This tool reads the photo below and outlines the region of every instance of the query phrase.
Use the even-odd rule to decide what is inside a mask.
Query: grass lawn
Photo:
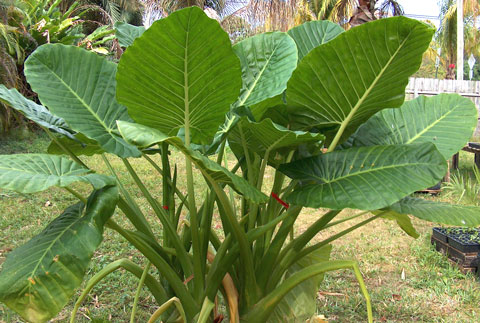
[[[433,224],[414,219],[414,224],[421,237],[414,240],[402,232],[393,221],[377,220],[334,243],[332,255],[333,259],[354,259],[358,261],[372,299],[375,322],[480,322],[480,282],[470,275],[464,275],[449,263],[447,259],[432,249],[429,240]],[[0,190],[0,267],[8,252],[41,231],[43,227],[57,216],[68,206],[78,201],[62,189],[55,188],[35,195],[19,194]],[[95,321],[128,322],[138,279],[120,269],[109,276],[96,286],[81,309],[82,322]],[[352,272],[344,270],[327,274],[318,294],[318,314],[323,314],[330,322],[353,322],[366,321],[365,303]],[[104,241],[95,254],[87,273],[87,279],[110,262],[122,258],[128,258],[141,265],[145,262],[140,254],[117,234],[107,228]],[[32,137],[23,141],[0,141],[0,153],[43,152],[48,144],[48,140],[41,136],[37,138]],[[131,161],[156,197],[160,196],[161,185],[147,163],[140,160]],[[145,322],[156,307],[153,298],[145,291],[141,297],[136,322]],[[146,203],[134,189],[133,182],[126,173],[121,174],[128,189],[139,199],[139,203],[151,223],[156,223],[156,233],[161,234],[158,222]],[[302,232],[317,218],[319,210],[306,209],[297,221],[296,234]],[[473,154],[461,153],[460,158],[460,173],[470,176],[473,160]],[[19,322],[20,318],[0,303],[0,322]],[[83,158],[88,165],[103,173],[108,173],[100,157]],[[76,297],[53,321],[58,322],[67,322]],[[443,193],[434,199],[444,201],[457,201],[460,195],[454,194]],[[323,234],[323,238],[348,227],[346,224],[336,226]],[[76,189],[86,195],[90,189],[87,185],[77,185]],[[123,169],[120,160],[109,157],[118,170]],[[114,219],[121,224],[126,223],[122,215],[117,213]],[[353,211],[346,210],[340,217],[351,215]],[[180,178],[178,183],[184,183]]]

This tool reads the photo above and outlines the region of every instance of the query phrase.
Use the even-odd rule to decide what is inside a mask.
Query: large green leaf
[[[242,68],[242,72],[243,86],[238,101],[235,103],[239,106],[250,106],[280,94],[285,90],[288,81],[297,64],[297,51],[295,43],[292,38],[285,33],[279,32],[271,32],[257,35],[246,39],[236,44],[233,48],[240,60]],[[251,111],[258,119],[261,115],[256,115],[255,111]]]
[[[363,124],[351,138],[353,146],[360,146],[406,144],[424,142],[433,142],[442,155],[447,159],[460,150],[470,138],[477,125],[477,117],[478,113],[474,103],[469,99],[456,94],[441,94],[430,98],[422,96],[404,103],[400,109],[387,109],[380,111]]]
[[[452,225],[463,226],[468,226],[472,227],[480,225],[480,207],[475,206],[453,205],[446,203],[430,201],[417,198],[407,197],[385,209],[386,210],[402,214],[409,214],[427,221]]]
[[[179,137],[172,137],[164,134],[155,129],[143,125],[119,121],[118,126],[123,137],[128,141],[142,148],[146,148],[158,143],[166,142],[180,150],[200,170],[204,176],[209,176],[216,182],[224,183],[229,185],[238,192],[255,203],[263,203],[267,201],[268,197],[251,185],[241,177],[234,174],[225,168],[196,151],[187,148],[183,142]]]
[[[33,121],[39,125],[53,131],[73,139],[73,132],[62,118],[52,115],[45,107],[27,99],[14,88],[8,89],[2,84],[0,84],[0,101],[9,105],[13,108],[19,111],[27,118]]]
[[[369,210],[373,210],[388,206],[403,198],[407,195],[435,184],[443,177],[447,170],[447,162],[431,142],[413,145],[375,146],[354,148],[332,152],[286,164],[280,166],[280,170],[288,176],[301,182],[301,183],[286,200],[294,204],[312,207],[323,207],[333,209],[351,208]]]
[[[11,190],[23,193],[32,193],[42,191],[52,186],[56,186],[65,187],[74,182],[81,182],[90,183],[94,188],[98,189],[108,185],[113,185],[115,182],[113,178],[104,175],[91,173],[90,170],[68,159],[58,156],[43,154],[17,154],[15,155],[0,155],[0,188]]]
[[[408,79],[420,66],[423,52],[427,49],[434,31],[424,23],[403,17],[392,17],[394,18],[381,19],[353,28],[325,44],[314,49],[301,60],[288,83],[286,95],[293,127],[305,130],[315,128],[323,130],[331,141],[338,132],[338,139],[345,139],[371,116],[382,109],[398,107],[403,103]]]
[[[313,49],[333,39],[345,31],[344,29],[337,24],[330,21],[310,21],[288,30],[288,34],[293,38],[297,46],[298,52],[298,59],[299,61]]]
[[[118,40],[120,46],[125,47],[132,45],[135,39],[142,35],[146,28],[142,26],[136,26],[123,22],[115,22],[115,36]]]
[[[101,154],[105,152],[98,144],[95,140],[90,139],[86,137],[80,133],[75,134],[75,140],[71,140],[67,138],[57,138],[61,145],[66,147],[73,153],[77,156],[85,155],[86,156],[91,156],[97,154]],[[63,155],[68,154],[53,140],[48,147],[47,150],[48,154]]]
[[[272,313],[269,317],[267,322],[271,323],[282,322],[305,322],[315,314],[317,307],[316,298],[319,286],[323,279],[324,274],[320,274],[301,283],[295,287],[288,293],[284,297],[277,305]],[[308,255],[292,265],[287,272],[285,278],[289,277],[295,273],[311,265],[328,261],[330,257],[331,245],[327,245]]]
[[[299,131],[291,131],[273,122],[269,119],[265,119],[258,123],[249,121],[247,117],[243,117],[239,123],[234,128],[228,136],[230,145],[237,155],[243,155],[242,141],[244,141],[249,151],[256,153],[263,157],[268,150],[269,155],[269,159],[272,164],[277,164],[282,162],[284,155],[295,149],[300,145],[305,144],[320,144],[325,138],[322,134],[318,134]]]
[[[0,273],[0,300],[18,313],[25,319],[32,322],[44,322],[53,317],[64,307],[76,289],[80,285],[93,253],[102,240],[103,228],[105,223],[113,213],[118,199],[118,192],[116,187],[107,187],[92,194],[89,199],[85,211],[83,203],[79,203],[70,207],[61,215],[53,221],[39,234],[22,246],[9,253]]]
[[[125,107],[121,106],[115,99],[115,84],[116,64],[107,60],[92,52],[76,47],[59,44],[47,44],[38,48],[27,60],[25,64],[25,74],[34,91],[38,93],[40,100],[56,115],[63,118],[72,129],[82,133],[88,137],[97,141],[105,151],[124,157],[140,156],[140,152],[133,146],[128,144],[120,137],[116,135],[116,120],[130,120]]]
[[[241,73],[239,60],[232,50],[228,34],[223,31],[218,22],[207,17],[199,7],[190,7],[173,13],[166,18],[157,21],[138,38],[122,55],[117,76],[118,84],[117,96],[120,102],[126,105],[130,116],[137,122],[159,130],[168,135],[177,135],[180,128],[189,128],[192,143],[209,144],[233,102],[237,99],[241,86]]]

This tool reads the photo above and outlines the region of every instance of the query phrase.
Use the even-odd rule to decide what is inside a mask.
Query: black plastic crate
[[[465,253],[479,253],[480,251],[480,243],[476,242],[470,240],[470,238],[468,234],[459,234],[457,235],[450,235],[448,236],[449,240],[448,241],[449,245],[458,250]]]
[[[434,237],[438,240],[448,244],[448,240],[447,229],[445,228],[436,227],[434,228],[433,229],[433,237]]]

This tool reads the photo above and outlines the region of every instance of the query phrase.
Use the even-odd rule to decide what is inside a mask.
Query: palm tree
[[[319,19],[328,19],[338,23],[348,28],[370,21],[392,15],[394,16],[403,15],[403,9],[397,0],[313,0],[312,5],[312,9],[316,14]]]
[[[443,63],[447,68],[447,79],[454,79],[455,77],[454,71],[456,60],[456,41],[457,37],[456,33],[457,27],[457,8],[455,0],[441,0],[441,25],[437,36],[437,40],[442,50]],[[480,33],[476,26],[476,21],[480,14],[480,4],[478,0],[464,0],[464,31],[465,53],[467,57],[471,54],[476,56],[480,56],[480,48],[477,41],[480,39]]]
[[[295,20],[299,11],[306,17],[310,14],[310,20],[315,18],[309,12],[307,0],[203,0],[143,0],[145,10],[146,24],[148,25],[154,20],[167,15],[176,10],[191,6],[197,6],[203,9],[210,17],[218,20],[224,28],[232,35],[240,36],[232,40],[237,40],[256,33],[273,30],[278,30],[285,31],[295,26]],[[301,3],[303,3],[303,11],[296,8]]]

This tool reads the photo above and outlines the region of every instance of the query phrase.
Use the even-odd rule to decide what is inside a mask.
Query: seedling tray
[[[437,240],[450,245],[454,248],[464,253],[480,253],[480,229],[462,228],[440,228],[436,227],[438,228],[433,228],[432,236]]]
[[[459,235],[454,237],[450,236],[448,237],[449,239],[448,241],[449,245],[458,250],[465,253],[476,253],[480,252],[480,243],[474,242],[473,243],[467,235]]]
[[[434,228],[433,229],[433,237],[440,241],[445,242],[443,243],[448,243],[448,239],[447,230],[446,228],[442,228],[436,227]]]

